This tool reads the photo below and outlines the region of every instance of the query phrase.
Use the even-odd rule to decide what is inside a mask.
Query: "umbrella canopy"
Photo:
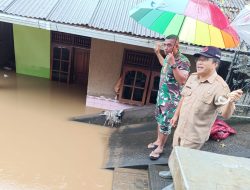
[[[235,47],[239,44],[239,40],[237,35],[233,28],[229,25],[229,21],[227,18],[217,6],[211,3],[206,0],[147,0],[136,7],[130,11],[130,16],[134,19],[139,23],[151,30],[155,31],[166,36],[172,34],[178,35],[180,40],[181,41],[194,44],[206,46],[215,46],[221,48],[230,48]]]
[[[250,4],[248,5],[246,5],[244,9],[238,14],[231,24],[231,25],[237,32],[240,38],[245,41],[249,46],[250,44]]]

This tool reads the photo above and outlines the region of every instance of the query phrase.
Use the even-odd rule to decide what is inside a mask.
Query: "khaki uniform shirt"
[[[223,79],[215,72],[215,73],[211,76],[205,81],[200,81],[197,73],[192,74],[187,81],[181,93],[184,99],[183,100],[180,112],[178,124],[177,128],[175,132],[181,139],[185,139],[197,143],[203,143],[208,140],[210,133],[211,128],[222,106],[218,101],[218,96],[226,96],[230,91],[229,87]]]

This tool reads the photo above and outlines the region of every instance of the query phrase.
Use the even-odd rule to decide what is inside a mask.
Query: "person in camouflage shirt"
[[[190,63],[187,57],[179,52],[179,41],[178,37],[174,35],[169,35],[165,40],[163,44],[164,52],[166,56],[164,59],[160,52],[161,50],[159,42],[156,44],[155,51],[159,61],[162,66],[158,93],[155,113],[155,117],[158,125],[157,130],[158,135],[156,141],[148,145],[148,148],[153,150],[150,154],[150,160],[157,160],[160,156],[163,151],[163,148],[166,142],[168,136],[171,132],[171,127],[170,121],[172,118],[176,109],[178,103],[180,99],[180,89],[185,83],[188,77],[190,69]]]

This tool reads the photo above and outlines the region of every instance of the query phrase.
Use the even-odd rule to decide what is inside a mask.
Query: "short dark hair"
[[[165,39],[173,39],[177,41],[178,43],[179,41],[179,37],[177,35],[171,34],[172,35],[168,35]]]
[[[216,58],[210,58],[214,61],[212,62],[219,64],[220,63],[220,59]]]

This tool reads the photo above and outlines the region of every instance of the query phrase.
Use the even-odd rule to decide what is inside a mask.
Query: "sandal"
[[[147,145],[149,146],[146,148],[151,149],[155,149],[159,146],[153,143],[151,143]]]
[[[154,150],[150,153],[149,158],[152,160],[158,160],[163,152],[159,153],[154,151]],[[156,155],[158,156],[156,156],[151,155],[152,153]]]

